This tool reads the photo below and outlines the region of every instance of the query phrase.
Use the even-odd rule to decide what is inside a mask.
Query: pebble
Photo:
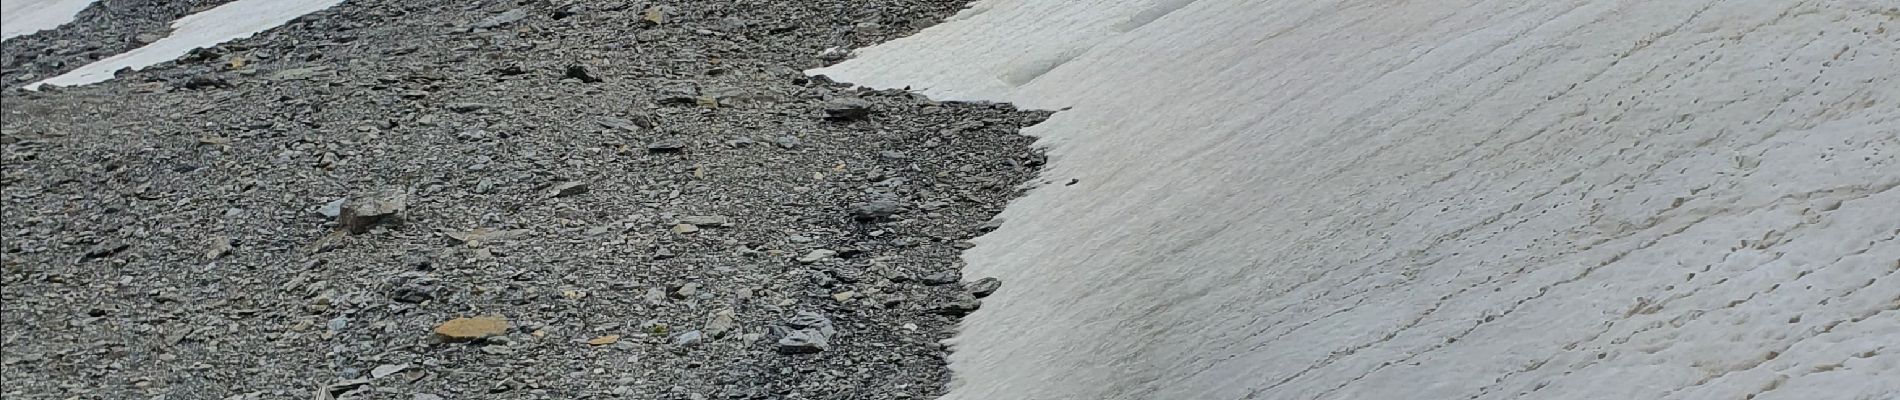
[[[128,243],[116,240],[108,240],[104,242],[88,248],[85,255],[86,258],[101,258],[113,255],[130,247]]]
[[[815,249],[797,258],[797,261],[801,263],[808,264],[814,263],[831,258],[837,254],[837,252],[829,249]]]
[[[585,193],[590,190],[590,183],[583,181],[568,181],[556,185],[549,190],[549,197],[566,197],[573,196]]]
[[[677,346],[688,346],[695,345],[702,341],[706,336],[700,331],[696,330],[681,332],[672,336],[672,343]]]
[[[649,143],[645,148],[651,153],[677,153],[682,151],[686,148],[686,144],[682,141],[673,139],[665,139]]]
[[[801,146],[801,141],[799,138],[792,136],[780,136],[773,140],[774,145],[784,149],[795,149]]]
[[[384,364],[373,368],[370,373],[371,378],[376,379],[380,379],[396,373],[400,372],[409,368],[409,364],[398,364],[394,365]]]
[[[335,317],[327,322],[326,327],[331,331],[341,331],[347,327],[350,321],[350,319],[346,317]]]
[[[679,218],[679,223],[698,226],[719,227],[728,227],[732,222],[732,218],[725,216],[710,215],[708,216],[687,216]]]
[[[904,206],[900,203],[894,200],[884,199],[878,199],[865,202],[855,203],[850,206],[849,211],[853,218],[860,221],[873,221],[886,219],[904,211]]]
[[[728,309],[717,312],[705,326],[704,331],[706,335],[715,338],[722,338],[735,327],[735,315],[734,311]]]
[[[593,338],[586,341],[586,344],[596,346],[607,345],[615,343],[621,339],[621,335],[606,335]]]
[[[448,109],[454,112],[461,113],[469,113],[483,110],[491,107],[490,105],[481,103],[472,103],[465,102],[461,103],[451,103],[447,105]]]

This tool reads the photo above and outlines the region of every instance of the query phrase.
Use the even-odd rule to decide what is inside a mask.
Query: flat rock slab
[[[505,334],[511,325],[506,319],[498,317],[475,317],[471,318],[458,318],[445,322],[434,329],[434,333],[437,338],[446,342],[468,342]]]

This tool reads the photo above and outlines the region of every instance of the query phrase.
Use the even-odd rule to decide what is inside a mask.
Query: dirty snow
[[[95,0],[0,0],[0,40],[8,39],[56,27],[70,22]]]
[[[1008,222],[968,252],[966,277],[999,276],[1005,285],[966,321],[951,361],[957,376],[949,399],[1605,399],[1894,399],[1900,390],[1900,168],[1900,7],[1889,1],[1698,0],[1434,1],[985,1],[952,20],[913,37],[858,51],[857,59],[813,72],[876,87],[913,87],[939,98],[996,100],[1065,111],[1028,131],[1053,148],[1046,182],[1003,213]]]

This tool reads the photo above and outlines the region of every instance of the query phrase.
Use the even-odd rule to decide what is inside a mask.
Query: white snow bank
[[[877,87],[916,87],[937,98],[1001,100],[1041,108],[1074,107],[1027,131],[1053,147],[1047,182],[1005,210],[1006,223],[967,253],[967,277],[999,276],[1005,285],[965,322],[951,364],[957,375],[949,399],[1742,399],[1893,399],[1900,393],[1900,151],[1900,7],[1883,0],[1277,1],[987,1],[951,21],[909,38],[858,51],[859,59],[812,72]]]
[[[231,40],[248,37],[256,33],[284,24],[297,17],[333,6],[343,0],[239,0],[179,19],[171,24],[174,29],[170,36],[142,47],[95,62],[61,75],[28,85],[29,90],[46,84],[72,86],[101,82],[112,78],[115,72],[123,68],[137,69],[178,58],[197,48],[211,46]]]
[[[0,0],[0,40],[8,39],[44,30],[51,29],[70,22],[95,0]]]

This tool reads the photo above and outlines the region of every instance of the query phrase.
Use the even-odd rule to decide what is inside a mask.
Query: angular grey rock
[[[829,348],[828,338],[823,334],[814,330],[796,330],[788,333],[777,341],[777,351],[784,354],[807,354],[821,352]]]
[[[380,379],[407,369],[410,365],[406,364],[395,364],[397,365],[384,364],[376,367],[371,370],[370,375],[372,379]]]
[[[683,151],[686,147],[685,143],[681,141],[672,139],[665,139],[652,142],[647,145],[647,150],[652,153],[675,153]]]
[[[873,111],[871,103],[860,98],[852,97],[842,97],[826,102],[823,109],[827,119],[838,121],[862,120],[869,117]]]
[[[115,240],[109,240],[90,247],[85,254],[85,258],[101,258],[113,255],[130,247],[126,242]]]
[[[981,304],[980,300],[970,296],[960,296],[959,298],[932,306],[929,311],[933,313],[955,317],[962,317],[980,308]]]
[[[721,338],[726,336],[736,325],[734,320],[735,314],[732,310],[722,310],[714,315],[704,328],[706,335],[715,338]]]
[[[423,272],[413,271],[400,274],[390,279],[391,289],[390,297],[396,301],[406,303],[420,303],[434,299],[436,293],[439,288],[437,279]]]
[[[348,200],[348,198],[338,198],[321,206],[317,212],[325,218],[335,218],[341,214],[343,206]]]
[[[814,312],[806,311],[802,311],[786,321],[787,326],[797,329],[805,329],[814,330],[822,334],[827,337],[835,336],[837,332],[832,322],[828,318],[821,314]]]
[[[447,105],[448,109],[454,112],[461,113],[469,113],[483,110],[491,107],[490,105],[482,103],[464,102],[459,103],[451,103]]]
[[[874,221],[886,219],[897,214],[904,212],[905,208],[903,204],[894,200],[884,199],[876,199],[870,201],[852,204],[849,208],[849,212],[854,219],[861,221]]]
[[[338,396],[369,384],[370,380],[366,378],[357,378],[337,382],[326,387],[326,391],[332,396]]]
[[[673,345],[680,346],[689,346],[698,344],[706,337],[700,330],[692,330],[690,331],[682,332],[672,335],[671,341]]]
[[[988,296],[1000,288],[1001,284],[999,278],[987,277],[967,284],[965,288],[967,292],[976,298],[983,298]]]
[[[337,221],[343,229],[353,234],[360,234],[368,232],[373,225],[395,219],[400,213],[406,209],[408,196],[405,191],[397,190],[386,190],[372,195],[359,198],[354,198],[345,203],[337,217]]]
[[[586,83],[594,83],[601,82],[602,79],[592,74],[585,66],[579,65],[571,65],[565,68],[564,75],[567,78],[576,79]]]
[[[551,188],[549,192],[550,197],[567,197],[582,194],[590,190],[590,184],[584,181],[570,181],[558,184]]]
[[[828,259],[836,255],[838,252],[828,249],[814,249],[796,259],[799,263],[809,264]]]
[[[685,299],[695,296],[699,293],[700,284],[696,283],[688,283],[683,285],[674,292],[676,298]]]
[[[714,216],[688,216],[680,217],[678,223],[706,227],[726,227],[732,224],[732,220],[730,217],[713,215]]]
[[[797,149],[801,144],[801,140],[794,136],[781,136],[774,139],[774,144],[779,147],[785,149]]]

